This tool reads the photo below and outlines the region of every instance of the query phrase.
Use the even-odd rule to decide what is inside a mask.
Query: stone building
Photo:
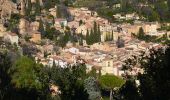
[[[0,22],[1,24],[6,22],[8,18],[9,19],[10,18],[12,13],[18,13],[17,6],[17,5],[10,0],[0,0]]]

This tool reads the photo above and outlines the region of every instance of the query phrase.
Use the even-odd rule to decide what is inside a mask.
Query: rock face
[[[0,23],[4,23],[7,19],[9,19],[12,13],[18,13],[17,6],[17,5],[10,0],[0,0]]]

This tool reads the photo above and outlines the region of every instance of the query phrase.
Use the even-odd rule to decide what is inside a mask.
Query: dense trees
[[[132,69],[136,64],[140,66],[144,71],[143,73],[139,73],[137,76],[133,77],[130,75],[129,77],[128,73],[126,76],[128,75],[128,80],[132,80],[132,82],[128,82],[124,87],[125,89],[120,90],[125,93],[123,93],[125,98],[128,98],[125,100],[137,100],[135,99],[130,99],[132,95],[133,96],[136,98],[141,98],[141,100],[152,100],[150,99],[162,100],[162,99],[166,100],[170,99],[170,95],[168,91],[169,91],[170,86],[168,82],[170,80],[169,76],[170,67],[169,69],[170,64],[169,62],[170,52],[170,48],[168,47],[166,48],[162,48],[155,50],[156,49],[151,49],[147,55],[146,54],[142,54],[140,57],[135,57],[135,56],[128,60],[125,65],[124,68],[128,70]],[[133,93],[125,94],[126,88],[131,89],[133,89]],[[135,79],[139,80],[139,84],[136,84]]]
[[[3,100],[30,100],[45,99],[48,97],[49,91],[46,91],[48,87],[44,83],[39,80],[40,78],[37,77],[39,72],[39,69],[37,65],[34,61],[29,58],[25,57],[18,58],[18,60],[14,62],[12,62],[11,58],[6,55],[10,52],[5,52],[7,53],[0,53],[0,99]]]
[[[96,24],[98,23],[94,22],[93,27],[94,28],[90,30],[90,33],[89,30],[87,30],[86,41],[87,44],[90,45],[95,44],[93,43],[101,42],[101,37],[100,26]],[[94,37],[95,37],[95,38],[94,39]]]

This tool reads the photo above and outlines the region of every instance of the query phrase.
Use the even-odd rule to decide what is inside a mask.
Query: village
[[[142,41],[137,39],[132,36],[132,34],[138,34],[140,28],[144,28],[143,29],[146,35],[161,37],[166,34],[169,39],[170,31],[157,31],[162,26],[157,22],[144,22],[139,20],[140,18],[135,14],[129,14],[122,17],[118,14],[112,16],[118,19],[135,19],[134,24],[124,23],[119,24],[115,23],[111,23],[106,19],[98,16],[97,12],[88,10],[88,8],[75,8],[69,7],[68,10],[73,18],[70,22],[68,19],[62,18],[56,18],[56,11],[57,7],[54,8],[49,9],[49,14],[55,18],[53,19],[46,17],[40,16],[36,16],[35,21],[30,21],[24,18],[20,18],[18,27],[20,36],[16,33],[9,31],[5,28],[3,24],[4,20],[4,13],[1,14],[0,36],[1,39],[12,44],[16,44],[18,48],[19,46],[25,44],[38,49],[38,51],[32,55],[36,60],[36,61],[41,63],[45,66],[52,67],[54,63],[59,66],[63,67],[67,67],[69,65],[73,65],[77,63],[85,63],[87,67],[87,72],[88,72],[94,69],[99,73],[100,70],[102,75],[109,74],[113,74],[117,76],[120,76],[125,73],[121,69],[123,64],[125,60],[129,58],[133,55],[139,55],[143,52],[147,52],[151,48],[157,48],[161,47],[161,44],[149,42]],[[101,35],[101,42],[92,44],[93,45],[88,45],[84,39],[83,41],[83,45],[79,45],[78,43],[74,44],[69,41],[64,48],[55,45],[54,41],[47,39],[43,39],[39,30],[40,24],[40,20],[51,23],[54,21],[54,28],[62,33],[66,30],[66,27],[69,27],[71,31],[77,34],[81,34],[86,37],[88,31],[90,31],[94,27],[92,23],[96,22],[100,29]],[[138,72],[142,72],[142,70],[138,68],[134,68],[131,74],[137,74]],[[112,36],[112,41],[106,41],[107,35]],[[27,41],[20,37],[23,36],[28,36]],[[24,15],[24,11],[22,9],[22,4],[20,13]],[[122,46],[119,46],[118,40],[122,41]],[[6,16],[10,16],[11,10],[10,13],[5,13]],[[1,9],[3,10],[3,6]]]

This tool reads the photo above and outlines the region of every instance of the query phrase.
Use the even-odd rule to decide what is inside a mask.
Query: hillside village
[[[140,41],[132,36],[132,33],[138,34],[140,28],[142,27],[146,35],[148,35],[160,37],[167,34],[169,38],[170,31],[159,31],[156,29],[160,28],[160,24],[157,22],[144,22],[137,20],[133,24],[123,23],[121,24],[111,23],[106,19],[98,16],[97,12],[91,11],[86,8],[71,8],[71,7],[67,9],[74,18],[71,22],[66,19],[62,18],[58,18],[55,16],[56,10],[51,10],[56,8],[49,9],[50,14],[54,17],[54,23],[53,27],[62,33],[66,30],[66,26],[70,28],[71,32],[85,36],[87,35],[87,31],[89,31],[94,28],[93,22],[96,22],[100,29],[101,35],[101,42],[91,45],[87,45],[86,40],[83,40],[83,45],[74,44],[69,41],[64,48],[59,47],[55,45],[53,41],[48,42],[42,38],[42,34],[39,30],[40,24],[40,20],[51,22],[53,20],[40,16],[36,16],[36,21],[30,21],[24,18],[20,18],[18,27],[19,29],[19,34],[23,37],[28,35],[30,43],[26,41],[17,34],[15,32],[7,31],[3,25],[1,25],[1,29],[0,36],[7,42],[13,44],[15,43],[19,47],[24,44],[31,45],[35,48],[41,52],[36,52],[33,56],[45,66],[52,66],[53,62],[62,67],[66,67],[69,64],[73,64],[80,60],[87,65],[87,71],[91,71],[94,66],[97,70],[101,69],[102,75],[107,73],[116,75],[120,77],[123,73],[121,69],[124,59],[125,60],[133,55],[140,55],[141,51],[147,52],[147,49],[154,47],[160,47],[161,45],[157,43],[148,43],[144,41]],[[123,46],[119,48],[116,41],[123,40]],[[126,19],[133,18],[133,14],[125,16]],[[108,34],[113,40],[111,41],[106,41]],[[46,44],[41,45],[42,41],[46,41]],[[11,11],[6,11],[6,13],[11,13]],[[15,5],[9,3],[12,7]],[[20,13],[23,13],[22,8]],[[59,49],[55,50],[56,46]],[[4,13],[1,13],[3,17]],[[45,53],[49,55],[45,56]],[[82,24],[79,22],[82,21]],[[2,16],[1,20],[3,20]],[[3,5],[2,10],[3,12]],[[139,72],[134,72],[137,73]]]
[[[137,1],[131,0],[124,1],[120,0],[55,0],[0,0],[0,100],[62,100],[135,100],[167,100],[168,96],[166,92],[169,90],[167,84],[169,81],[169,61],[170,54],[169,50],[170,36],[170,24],[167,18],[169,18],[169,14],[162,17],[162,15],[167,12],[158,13],[157,8],[160,2],[160,8],[166,5],[166,10],[170,8],[170,0],[159,1],[151,0],[141,0]],[[165,90],[165,93],[160,93],[160,91]],[[147,7],[146,13],[139,10],[146,10]]]

